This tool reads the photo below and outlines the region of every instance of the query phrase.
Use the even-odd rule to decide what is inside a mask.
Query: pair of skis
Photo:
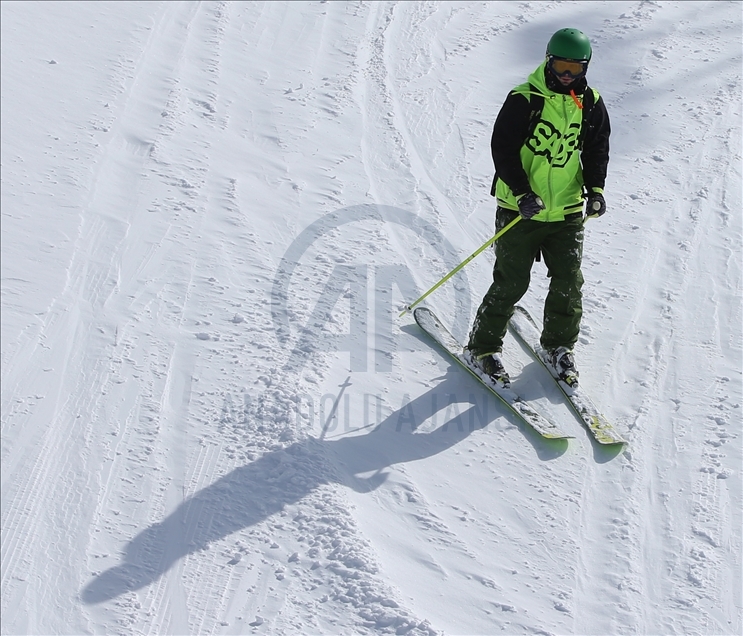
[[[451,357],[502,401],[505,406],[520,419],[547,439],[565,439],[573,437],[562,432],[557,425],[538,412],[512,390],[496,386],[480,375],[465,362],[462,353],[463,349],[461,345],[430,309],[423,307],[419,307],[414,310],[414,317],[418,325],[444,349]],[[622,444],[627,443],[600,412],[581,387],[571,388],[555,378],[556,383],[563,393],[574,411],[600,444]],[[535,321],[524,308],[517,306],[509,325],[512,332],[522,343],[528,347],[534,358],[542,364],[554,378],[554,373],[545,363],[541,355],[540,332]]]

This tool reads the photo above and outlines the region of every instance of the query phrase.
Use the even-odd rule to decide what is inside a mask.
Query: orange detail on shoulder
[[[578,108],[581,110],[583,109],[583,105],[582,103],[577,97],[573,89],[572,91],[571,89],[570,94],[571,96]]]

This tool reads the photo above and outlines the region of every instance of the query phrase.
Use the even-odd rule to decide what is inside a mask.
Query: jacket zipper
[[[562,105],[562,118],[563,128],[561,131],[561,137],[558,141],[558,144],[563,143],[570,128],[570,121],[568,120],[567,105],[567,96],[560,96]],[[548,177],[548,190],[550,203],[551,207],[554,207],[555,198],[553,184],[553,179],[554,169],[550,163]],[[551,219],[552,214],[549,208],[546,212],[546,220],[548,223]],[[559,145],[557,149],[559,151]]]

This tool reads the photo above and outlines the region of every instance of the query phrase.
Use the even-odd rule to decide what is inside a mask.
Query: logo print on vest
[[[564,137],[549,121],[539,120],[532,134],[526,141],[526,146],[536,155],[544,156],[552,167],[561,168],[567,164],[578,146],[580,123],[571,123]]]

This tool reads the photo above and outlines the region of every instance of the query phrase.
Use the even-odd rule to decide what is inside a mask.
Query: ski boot
[[[510,388],[510,378],[504,366],[499,352],[477,356],[473,355],[467,348],[464,352],[464,358],[468,365],[480,376],[490,380],[496,387],[506,388]]]
[[[579,381],[579,374],[576,368],[573,351],[565,347],[559,347],[546,353],[546,362],[555,378],[562,382],[571,389],[577,389]]]

